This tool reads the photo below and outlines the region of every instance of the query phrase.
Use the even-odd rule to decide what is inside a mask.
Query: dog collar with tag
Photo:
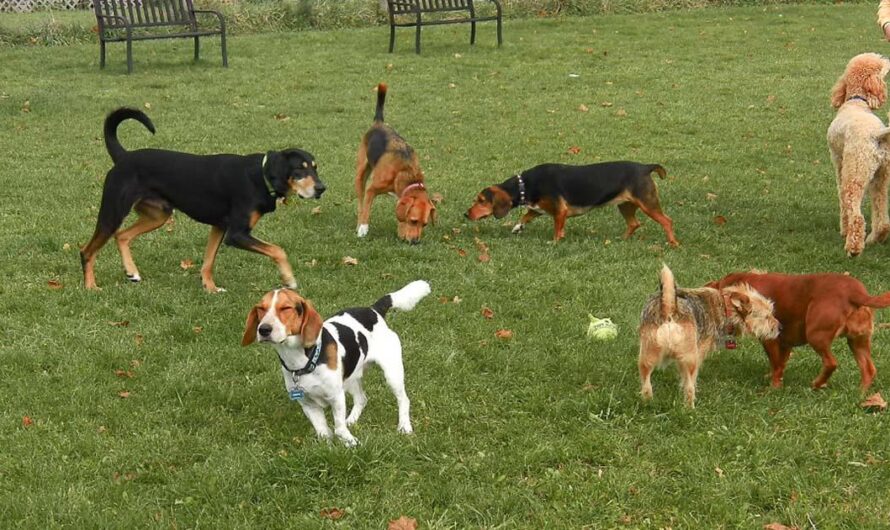
[[[261,167],[261,174],[265,185],[270,195],[274,198],[278,198],[279,196],[278,192],[274,188],[271,182],[268,178],[266,172],[266,166],[268,155],[264,155],[262,160]]]
[[[852,96],[845,101],[859,100],[868,104],[868,102],[866,98],[862,96],[857,95],[853,96]]]
[[[307,364],[302,368],[296,370],[289,368],[279,352],[278,356],[281,366],[290,373],[295,383],[299,377],[311,373],[316,369],[320,355],[320,344],[317,343],[313,348],[306,348],[305,353],[308,359]]]

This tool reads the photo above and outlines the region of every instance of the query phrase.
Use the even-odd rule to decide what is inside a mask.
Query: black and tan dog
[[[388,85],[380,83],[377,88],[377,105],[373,124],[363,137],[358,150],[355,180],[355,186],[358,202],[357,236],[364,237],[368,232],[371,206],[376,196],[385,193],[394,194],[397,198],[396,212],[399,238],[414,244],[419,243],[424,227],[431,221],[435,222],[436,210],[429,197],[424,182],[424,175],[419,164],[417,154],[398,133],[384,122],[383,111]]]
[[[544,164],[534,167],[508,179],[501,184],[487,187],[478,194],[473,204],[465,214],[467,218],[474,221],[493,215],[497,218],[504,218],[513,207],[526,206],[527,210],[513,229],[514,233],[521,232],[525,224],[544,213],[554,218],[554,240],[559,241],[565,237],[564,227],[566,218],[583,214],[595,207],[616,204],[628,226],[623,236],[626,240],[641,226],[635,215],[638,209],[661,225],[671,246],[679,245],[674,234],[672,221],[661,209],[656,185],[651,176],[653,171],[663,178],[667,175],[665,169],[657,164],[644,164],[627,161],[616,161],[580,166],[557,164]]]
[[[216,254],[224,238],[226,244],[265,255],[276,261],[284,284],[295,287],[295,280],[285,252],[278,246],[254,238],[250,232],[262,216],[275,210],[277,200],[295,193],[304,198],[319,198],[326,188],[316,173],[317,164],[310,153],[297,149],[247,155],[222,154],[200,155],[156,149],[124,150],[117,137],[117,126],[127,119],[139,120],[152,134],[156,130],[147,115],[137,109],[119,108],[107,116],[104,126],[105,143],[114,165],[106,176],[95,234],[81,250],[85,288],[96,289],[94,266],[96,253],[113,235],[116,239],[127,277],[135,283],[142,280],[130,251],[130,243],[136,236],[160,228],[177,208],[196,221],[212,225],[201,271],[203,287],[210,292],[219,292],[212,275]],[[117,231],[132,208],[140,216],[129,228]]]

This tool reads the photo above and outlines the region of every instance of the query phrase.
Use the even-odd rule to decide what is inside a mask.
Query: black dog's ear
[[[289,164],[287,158],[282,152],[276,151],[267,151],[263,168],[263,173],[277,193],[284,195],[288,188],[287,182],[290,171]]]
[[[496,219],[500,219],[508,215],[509,212],[512,208],[512,198],[505,192],[499,190],[492,194],[493,213]]]

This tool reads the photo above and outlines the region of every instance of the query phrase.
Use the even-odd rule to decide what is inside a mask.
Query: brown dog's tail
[[[649,164],[649,173],[653,172],[653,171],[657,173],[662,179],[666,178],[667,174],[666,170],[661,165],[657,164]]]
[[[380,83],[377,87],[377,103],[374,120],[376,122],[383,122],[384,120],[383,110],[387,92],[388,86],[384,83]]]
[[[890,307],[890,291],[889,291],[876,296],[871,296],[866,293],[861,295],[854,295],[850,300],[855,304],[861,306],[866,306],[872,308],[878,309]]]
[[[155,127],[147,115],[138,109],[128,108],[122,107],[115,110],[106,117],[104,125],[104,137],[107,150],[115,164],[126,151],[120,143],[117,137],[117,128],[120,123],[128,119],[133,119],[142,123],[153,135],[155,132]]]
[[[661,316],[665,319],[670,319],[674,314],[676,310],[676,284],[671,270],[664,264],[660,272],[661,292]]]

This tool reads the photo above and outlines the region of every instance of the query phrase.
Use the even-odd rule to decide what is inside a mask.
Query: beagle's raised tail
[[[382,316],[386,317],[388,311],[392,308],[404,311],[409,311],[413,309],[418,302],[428,295],[431,291],[429,284],[423,280],[417,280],[396,291],[382,297],[373,304],[372,308]]]

